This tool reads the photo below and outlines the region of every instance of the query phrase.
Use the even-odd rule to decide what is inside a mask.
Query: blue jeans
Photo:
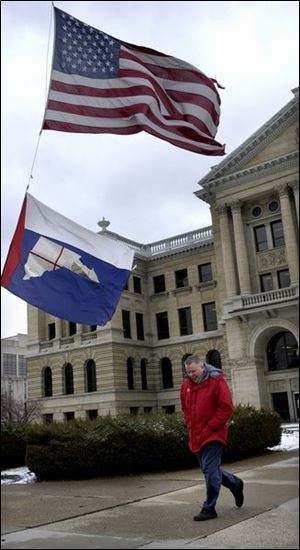
[[[217,441],[213,441],[202,448],[196,455],[201,469],[204,475],[206,486],[206,499],[203,504],[203,508],[209,511],[214,510],[219,494],[222,485],[226,487],[234,494],[240,487],[241,479],[234,475],[220,468],[223,445]]]

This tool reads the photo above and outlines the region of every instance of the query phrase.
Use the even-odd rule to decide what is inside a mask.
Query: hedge
[[[66,422],[46,424],[29,424],[25,426],[5,426],[2,435],[2,468],[26,464],[30,470],[36,474],[38,480],[83,479],[111,475],[126,475],[144,472],[168,470],[191,467],[197,464],[195,456],[188,451],[187,434],[181,412],[170,415],[159,413],[137,416],[132,415],[102,416],[94,420],[77,420]],[[279,415],[273,411],[266,409],[257,410],[249,405],[238,405],[234,410],[230,422],[228,443],[223,455],[223,462],[232,461],[262,453],[266,448],[279,444],[281,437],[281,420]],[[14,464],[9,463],[9,454],[13,449]],[[23,458],[17,465],[16,457],[21,460],[21,454]],[[12,445],[14,429],[16,438]]]

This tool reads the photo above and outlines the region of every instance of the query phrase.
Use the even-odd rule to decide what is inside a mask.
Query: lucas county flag
[[[82,324],[95,325],[103,325],[111,319],[117,306],[123,289],[128,280],[132,266],[134,251],[127,246],[106,236],[92,232],[58,213],[40,202],[27,192],[24,200],[19,219],[2,274],[1,285],[14,294],[34,306],[57,317]]]
[[[58,8],[54,8],[55,16],[55,33],[52,69],[49,94],[42,129],[79,133],[91,133],[132,134],[144,131],[181,148],[205,155],[225,155],[224,146],[214,140],[219,122],[220,112],[220,98],[213,80],[189,63],[149,48],[131,44],[115,38],[82,22]]]

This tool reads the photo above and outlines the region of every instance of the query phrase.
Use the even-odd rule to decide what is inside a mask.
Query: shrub
[[[197,464],[195,456],[188,451],[187,432],[181,413],[175,413],[171,415],[157,414],[139,416],[127,415],[99,417],[94,421],[76,420],[71,422],[40,425],[30,425],[26,431],[27,446],[26,464],[36,475],[39,480],[72,479],[81,479],[109,475],[126,475],[149,471],[158,471],[191,467]],[[281,421],[278,414],[266,409],[257,410],[249,405],[245,406],[240,405],[235,408],[230,422],[228,444],[224,453],[224,461],[236,460],[264,452],[265,448],[279,443],[281,435],[280,425]]]
[[[25,465],[26,441],[26,424],[23,423],[19,424],[7,422],[1,425],[1,470]]]

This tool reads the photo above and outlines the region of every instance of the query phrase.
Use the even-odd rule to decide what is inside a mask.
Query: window
[[[130,339],[131,337],[130,317],[130,312],[125,310],[122,310],[122,320],[123,324],[124,338],[126,338]]]
[[[93,332],[97,330],[97,325],[90,325],[90,332]]]
[[[141,281],[140,277],[134,276],[133,277],[133,284],[134,292],[137,293],[141,294]]]
[[[165,280],[165,276],[163,275],[160,275],[153,277],[154,291],[155,294],[159,293],[164,292],[166,291]]]
[[[204,327],[205,331],[210,331],[215,330],[218,328],[217,323],[216,311],[215,302],[209,302],[211,303],[202,304]]]
[[[125,288],[123,289],[128,291],[129,290],[128,281],[127,282],[124,287]]]
[[[48,339],[51,340],[55,338],[56,336],[56,330],[55,323],[49,323],[48,326]]]
[[[97,409],[93,409],[91,410],[87,410],[86,412],[86,416],[88,420],[93,420],[97,418],[98,416],[98,411]]]
[[[146,414],[150,414],[152,411],[152,407],[150,406],[145,406],[144,409],[144,413]]]
[[[19,355],[18,358],[18,375],[23,378],[26,378],[26,359],[24,355]]]
[[[173,381],[172,364],[169,358],[163,358],[161,361],[161,368],[162,382],[162,386],[164,389],[173,388]]]
[[[72,322],[69,322],[69,336],[73,336],[72,335],[76,334],[76,323]]]
[[[135,407],[130,407],[130,414],[137,415],[138,413],[139,408],[134,406]]]
[[[141,362],[141,383],[143,391],[148,389],[147,376],[147,363],[146,359],[142,359]]]
[[[271,223],[271,230],[272,234],[273,246],[276,247],[282,246],[285,244],[282,221],[280,220]]]
[[[271,273],[266,273],[261,275],[260,276],[260,284],[261,292],[266,292],[270,290],[273,290],[273,279]]]
[[[97,391],[96,370],[96,366],[94,360],[91,359],[87,361],[85,368],[85,372],[86,390],[88,392],[92,392]]]
[[[185,307],[187,308],[182,308],[178,309],[179,318],[180,334],[181,336],[188,335],[193,333],[192,323],[191,308],[189,307]]]
[[[168,318],[168,314],[167,312],[164,312],[156,314],[157,334],[157,338],[160,340],[169,338],[169,329]]]
[[[296,340],[292,333],[286,331],[278,333],[270,339],[267,348],[267,355],[268,367],[270,371],[287,369],[292,368],[299,366],[299,362],[298,347]]]
[[[4,377],[17,376],[17,356],[14,354],[7,353],[3,353],[3,375]]]
[[[52,396],[52,371],[50,367],[46,367],[44,370],[43,375],[43,393],[44,397],[48,397]]]
[[[71,421],[75,419],[75,413],[72,411],[64,413],[64,417],[65,421]]]
[[[65,394],[72,394],[74,393],[73,376],[73,368],[72,364],[68,363],[67,363],[64,368],[64,386]]]
[[[182,270],[175,271],[175,274],[176,288],[188,287],[188,276],[187,269],[180,269]]]
[[[43,421],[45,423],[52,423],[53,421],[53,414],[49,413],[45,414],[42,415]]]
[[[220,353],[216,350],[211,350],[207,353],[206,358],[206,362],[209,364],[214,366],[219,369],[222,369],[222,365]]]
[[[137,313],[136,314],[136,321],[137,339],[140,340],[144,340],[144,333],[143,318],[143,314]]]
[[[199,282],[201,283],[202,282],[212,281],[213,279],[211,263],[205,263],[207,264],[198,265]]]
[[[267,238],[266,229],[264,225],[260,225],[262,226],[258,226],[254,227],[255,240],[256,246],[256,251],[260,251],[268,249],[268,245]]]
[[[274,410],[280,415],[282,420],[285,421],[290,421],[290,417],[288,399],[287,392],[277,392],[279,393],[274,393],[272,394],[273,406]]]
[[[175,413],[175,405],[168,405],[166,406],[162,406],[162,408],[166,414],[171,414]]]
[[[277,272],[278,282],[278,287],[281,288],[289,287],[290,285],[290,277],[289,270],[287,269],[285,270],[281,270]]]
[[[262,210],[260,206],[257,206],[252,209],[252,216],[254,217],[258,217],[262,214]]]
[[[269,211],[272,212],[272,213],[277,211],[279,207],[279,205],[278,201],[274,200],[275,201],[271,201],[268,206]]]
[[[128,389],[134,389],[134,379],[133,364],[133,360],[130,358],[128,358],[126,363],[127,371],[127,377]]]

